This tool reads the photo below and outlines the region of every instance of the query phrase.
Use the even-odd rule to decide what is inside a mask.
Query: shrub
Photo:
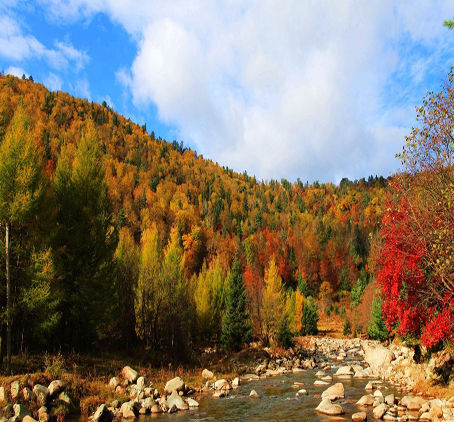
[[[349,320],[347,318],[344,323],[343,331],[343,335],[346,336],[351,334],[351,324]]]
[[[317,334],[318,330],[317,325],[319,318],[317,306],[315,302],[313,301],[312,297],[308,297],[303,303],[302,315],[302,319],[301,321],[302,325],[301,332],[302,335],[308,335]]]
[[[368,283],[367,276],[367,275],[364,269],[363,269],[356,283],[353,287],[350,293],[352,305],[354,306],[358,306],[361,302],[362,297],[365,289]]]
[[[285,314],[282,318],[279,327],[277,341],[279,346],[286,348],[292,347],[294,343],[293,342],[293,336],[291,330],[290,332],[289,323],[289,319],[287,314]]]

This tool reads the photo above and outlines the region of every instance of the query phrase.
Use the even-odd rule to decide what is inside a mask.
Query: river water
[[[177,422],[190,421],[277,421],[281,422],[290,421],[318,421],[339,420],[339,418],[320,415],[314,410],[321,401],[320,395],[328,386],[314,386],[316,369],[293,374],[288,374],[251,382],[243,383],[237,390],[232,390],[227,398],[214,399],[211,395],[197,395],[193,397],[199,401],[200,407],[195,410],[171,414],[144,416],[142,421],[153,419],[153,422],[164,421],[173,421]],[[335,402],[342,405],[346,414],[341,416],[347,420],[351,420],[351,414],[364,410],[354,404],[360,397],[366,394],[365,386],[372,379],[360,379],[354,378],[337,380],[335,376],[332,383],[343,382],[346,399]],[[380,388],[384,395],[394,393],[394,389],[383,383]],[[308,396],[296,397],[296,392],[303,387],[307,392]],[[250,398],[249,393],[253,388],[261,397],[257,399]],[[368,420],[374,420],[370,406],[368,412]],[[332,367],[331,371],[325,371],[331,374],[335,373],[337,368]],[[294,382],[305,384],[295,388]]]

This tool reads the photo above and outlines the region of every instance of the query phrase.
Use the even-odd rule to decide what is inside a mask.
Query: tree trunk
[[[10,256],[10,224],[8,223],[6,224],[5,247],[6,275],[6,284],[7,306],[7,363],[6,370],[8,376],[11,370],[11,322],[11,296],[10,273],[10,262],[9,264]]]

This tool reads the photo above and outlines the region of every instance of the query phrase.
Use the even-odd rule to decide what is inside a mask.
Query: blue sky
[[[245,170],[264,179],[281,178],[338,182],[344,176],[354,179],[373,174],[389,175],[400,167],[395,157],[415,120],[414,106],[420,103],[427,90],[438,90],[454,61],[454,34],[442,26],[443,20],[454,16],[454,1],[309,1],[231,0],[221,1],[173,0],[41,0],[34,2],[4,0],[0,6],[0,69],[6,73],[30,75],[53,90],[60,90],[98,102],[105,101],[116,110],[168,140],[182,140],[203,155],[239,171]]]

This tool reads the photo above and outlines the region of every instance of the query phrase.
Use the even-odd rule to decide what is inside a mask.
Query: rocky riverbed
[[[416,382],[433,378],[438,364],[445,363],[442,356],[435,357],[427,364],[417,363],[418,357],[411,348],[393,345],[387,348],[375,342],[352,339],[343,340],[313,337],[305,340],[304,347],[297,347],[283,355],[266,349],[259,361],[251,362],[249,368],[243,368],[231,379],[218,378],[215,372],[207,368],[202,371],[203,386],[189,386],[179,377],[168,380],[161,392],[155,388],[153,382],[128,366],[109,380],[108,388],[126,399],[103,404],[88,418],[93,422],[110,422],[115,419],[134,419],[143,414],[163,418],[176,413],[179,420],[323,420],[334,417],[359,421],[367,420],[432,421],[454,421],[454,397],[446,398],[429,397],[411,393]],[[56,380],[48,386],[36,385],[20,389],[16,381],[11,384],[11,395],[22,399],[4,409],[5,418],[17,422],[34,422],[37,418],[41,422],[47,422],[55,413],[55,409],[63,399],[72,400],[65,394],[65,386],[60,380]],[[30,413],[28,406],[38,410]],[[0,388],[0,396],[6,392]]]

